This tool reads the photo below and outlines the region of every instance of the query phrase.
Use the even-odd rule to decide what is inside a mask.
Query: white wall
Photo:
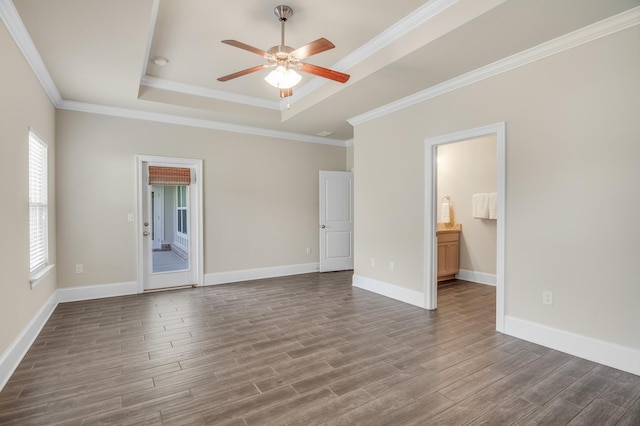
[[[639,350],[640,288],[636,263],[640,256],[640,223],[637,218],[640,207],[640,121],[638,115],[640,108],[640,28],[636,26],[393,113],[355,127],[355,275],[421,292],[424,279],[424,139],[505,121],[507,130],[505,314],[542,326]],[[396,262],[396,272],[369,265],[370,257]],[[543,289],[554,291],[554,306],[542,305],[541,296]]]
[[[127,222],[127,214],[136,211],[135,154],[168,156],[203,159],[204,189],[204,274],[211,274],[318,262],[318,170],[346,170],[345,148],[264,137],[67,111],[58,111],[56,123],[58,146],[58,194],[59,216],[58,225],[59,287],[136,282],[136,229],[134,223]],[[75,274],[74,266],[77,262],[84,264],[84,274]],[[306,247],[313,247],[312,254],[306,255]]]
[[[474,193],[487,193],[496,192],[497,172],[497,149],[495,135],[437,146],[437,194],[436,199],[440,208],[440,202],[444,196],[450,196],[456,223],[462,224],[462,232],[460,236],[460,270],[493,275],[496,275],[496,220],[481,219],[473,218],[472,197]],[[440,222],[441,209],[437,208],[438,222]]]
[[[56,264],[56,211],[55,170],[56,142],[54,132],[55,109],[38,82],[4,25],[0,25],[0,50],[2,57],[0,65],[0,233],[2,240],[0,247],[1,276],[0,281],[0,360],[21,332],[46,303],[56,289],[56,279],[55,268],[36,288],[31,289],[29,279],[28,151],[28,134],[30,126],[48,143],[49,165],[49,261]],[[0,365],[0,386],[2,382],[3,365]]]

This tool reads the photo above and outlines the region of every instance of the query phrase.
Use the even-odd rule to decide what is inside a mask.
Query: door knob
[[[323,224],[322,226],[321,224],[321,228],[323,228],[323,229],[327,227]]]
[[[143,236],[148,236],[149,234],[149,232],[148,231],[144,231],[143,234]]]

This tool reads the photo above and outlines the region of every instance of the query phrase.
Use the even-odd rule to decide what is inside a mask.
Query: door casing
[[[146,181],[144,174],[144,163],[150,163],[167,167],[191,167],[195,172],[191,187],[193,194],[190,205],[191,215],[191,226],[190,237],[197,240],[192,242],[191,247],[194,253],[190,253],[191,259],[192,277],[195,285],[200,286],[204,284],[203,259],[204,255],[203,250],[203,164],[202,159],[196,159],[143,155],[136,155],[136,169],[137,219],[135,225],[137,248],[137,281],[139,294],[144,292],[144,237],[144,222],[143,199],[146,195],[144,188]]]
[[[436,209],[437,205],[436,195],[437,171],[436,165],[437,155],[437,146],[492,135],[496,137],[497,159],[497,224],[496,283],[496,331],[504,332],[505,259],[506,201],[506,125],[504,121],[494,124],[426,139],[425,144],[425,205],[424,242],[425,264],[423,289],[425,298],[424,303],[425,308],[432,310],[437,308],[437,243],[436,239],[437,217]]]

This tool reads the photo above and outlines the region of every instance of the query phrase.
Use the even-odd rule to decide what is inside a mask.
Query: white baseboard
[[[479,272],[460,269],[456,277],[458,279],[484,284],[496,286],[497,279],[495,274],[490,274]]]
[[[640,350],[622,346],[561,330],[507,315],[505,319],[505,333],[510,335],[582,358],[602,364],[640,376]]]
[[[243,281],[293,275],[318,272],[319,268],[319,263],[310,263],[306,264],[289,265],[234,271],[213,273],[205,274],[204,281],[204,286],[239,282]]]
[[[384,282],[354,274],[352,284],[355,287],[362,289],[419,307],[424,308],[424,293],[408,289]]]
[[[59,303],[67,302],[87,300],[104,298],[135,294],[139,293],[138,283],[134,281],[135,282],[129,282],[75,287],[59,288],[57,291],[57,299]]]
[[[58,304],[55,291],[43,306],[0,357],[0,391],[1,391],[31,346]]]

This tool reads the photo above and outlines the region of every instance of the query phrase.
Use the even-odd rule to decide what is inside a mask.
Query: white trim
[[[146,76],[141,79],[141,85],[169,91],[187,94],[214,99],[242,104],[279,111],[282,109],[279,101],[273,101],[251,96],[242,95],[226,91],[211,89],[203,87],[165,80],[154,77]]]
[[[57,293],[57,300],[61,303],[79,301],[89,300],[120,296],[138,294],[138,283],[134,281],[132,282],[115,283],[109,284],[93,285],[74,287],[58,288]]]
[[[473,271],[460,269],[456,277],[457,279],[469,281],[477,283],[489,285],[496,286],[496,275]]]
[[[64,100],[58,90],[41,57],[11,0],[0,0],[0,17],[42,86],[52,102],[57,108],[152,121],[171,123],[181,125],[257,135],[339,146],[345,146],[345,141],[286,132],[184,117]],[[604,20],[475,70],[347,120],[353,126],[357,125],[425,101],[445,93],[450,92],[532,62],[631,27],[640,24],[640,7],[636,7]],[[442,0],[438,2],[431,0],[334,65],[333,69],[338,69],[351,67],[373,54],[402,35],[423,23],[455,3],[458,0]],[[283,110],[287,105],[295,102],[325,83],[317,77],[296,91],[293,97],[280,102],[277,109]],[[177,87],[178,83],[164,81],[162,84]],[[183,90],[192,90],[195,86],[183,85]],[[148,52],[146,52],[144,70],[148,61]],[[141,85],[145,82],[148,77],[142,76]]]
[[[254,135],[344,147],[346,142],[341,140],[301,134],[290,132],[233,124],[202,119],[194,119],[171,114],[166,114],[67,100],[63,99],[41,57],[14,5],[11,0],[0,0],[0,17],[9,32],[46,93],[55,107],[59,109],[90,113],[180,125]],[[192,86],[156,79],[144,76],[141,80],[141,84],[205,96],[210,95],[216,91],[206,92],[200,92]],[[220,98],[227,100],[270,108],[281,109],[278,101],[266,101],[262,104],[258,98],[243,97],[239,95],[230,95]],[[154,0],[152,13],[157,13],[157,0]],[[144,71],[148,60],[148,51],[145,58]]]
[[[420,292],[377,280],[354,274],[352,281],[352,286],[362,289],[412,305],[424,308],[424,295]]]
[[[436,195],[437,170],[436,165],[436,149],[438,145],[453,143],[465,140],[474,139],[489,135],[495,135],[497,152],[497,174],[496,191],[498,195],[497,205],[496,242],[496,330],[502,332],[504,328],[505,259],[506,233],[506,126],[504,122],[494,124],[425,139],[425,158],[424,245],[425,260],[424,271],[424,308],[429,309],[437,309],[437,264],[436,260],[437,252],[435,233],[437,216],[436,211],[437,202]]]
[[[54,292],[47,301],[4,352],[0,357],[0,391],[1,391],[33,343],[53,312],[58,304],[56,291]]]
[[[15,6],[11,0],[0,0],[0,18],[4,23],[8,31],[11,35],[20,51],[38,79],[42,87],[53,104],[56,105],[63,99],[44,63],[44,62],[28,32]]]
[[[640,376],[640,351],[635,349],[592,338],[547,326],[508,315],[505,318],[505,333],[509,335],[595,362],[628,372]]]
[[[314,143],[345,147],[345,142],[341,140],[282,131],[262,128],[246,126],[214,121],[146,111],[79,102],[73,101],[63,100],[56,106],[60,109],[134,119],[172,124],[230,132],[256,135],[260,136],[291,140],[302,142]]]
[[[306,264],[301,264],[270,267],[241,270],[224,272],[210,273],[205,275],[204,282],[205,286],[224,284],[252,280],[310,273],[318,272],[319,267],[318,263],[308,263]]]
[[[30,276],[30,285],[32,289],[36,288],[40,283],[44,281],[44,280],[55,267],[55,264],[46,264],[45,266],[38,270]]]
[[[479,68],[398,100],[346,120],[353,126],[358,125],[426,101],[441,95],[454,91],[517,68],[598,39],[640,24],[640,5],[621,13],[536,46]]]

